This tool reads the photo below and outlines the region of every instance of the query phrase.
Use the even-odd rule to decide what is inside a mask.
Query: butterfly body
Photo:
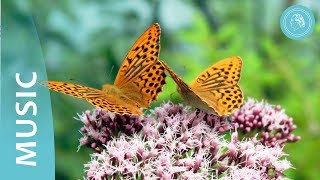
[[[235,109],[240,108],[243,102],[243,97],[242,92],[240,88],[237,84],[240,78],[240,74],[242,66],[242,61],[240,57],[231,57],[220,61],[212,65],[200,74],[193,82],[190,86],[185,83],[182,79],[175,74],[171,68],[162,61],[161,62],[165,68],[169,73],[178,86],[178,91],[186,103],[190,105],[198,108],[209,113],[214,113],[220,115],[224,115],[232,113]]]
[[[166,76],[164,72],[164,69],[158,59],[160,51],[160,25],[156,23],[150,27],[139,37],[130,50],[124,60],[119,70],[115,80],[114,85],[109,84],[105,84],[101,90],[81,85],[63,82],[54,81],[42,82],[42,84],[55,91],[57,91],[74,97],[83,98],[92,104],[117,114],[142,115],[142,108],[146,108],[149,107],[151,102],[157,99],[158,94],[162,91],[162,87],[165,83]]]
[[[136,107],[138,107],[138,105],[135,101],[131,99],[117,87],[113,85],[109,84],[105,84],[104,86],[103,84],[103,90],[102,90],[109,98],[110,99],[115,101],[116,102],[121,103],[125,105],[127,104],[132,105]]]
[[[102,88],[102,92],[103,91],[107,94],[112,94],[114,95],[123,94],[121,90],[117,87],[113,85],[109,84],[104,84]]]

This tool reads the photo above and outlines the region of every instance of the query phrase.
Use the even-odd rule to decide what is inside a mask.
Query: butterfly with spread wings
[[[243,102],[243,94],[238,84],[242,67],[242,61],[240,57],[231,57],[220,61],[212,65],[201,73],[190,85],[187,85],[165,62],[161,61],[162,64],[169,73],[178,86],[178,91],[184,100],[190,105],[200,109],[209,113],[214,113],[220,115],[224,115],[232,113],[235,109],[240,108]]]
[[[142,115],[142,108],[148,108],[151,102],[156,100],[158,95],[162,90],[162,86],[166,83],[165,81],[166,75],[164,71],[164,68],[158,59],[160,51],[160,38],[161,30],[159,24],[155,23],[146,30],[137,40],[129,51],[122,64],[119,70],[113,85],[109,84],[105,84],[101,90],[81,85],[64,82],[52,81],[40,82],[52,90],[66,94],[78,98],[83,98],[92,104],[117,114]]]

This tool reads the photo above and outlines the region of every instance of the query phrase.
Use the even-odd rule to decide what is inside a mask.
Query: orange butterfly
[[[160,51],[160,38],[161,30],[159,24],[155,23],[150,27],[139,37],[130,50],[125,58],[115,79],[114,85],[108,84],[103,85],[102,90],[95,89],[90,87],[70,83],[54,81],[41,82],[50,89],[79,98],[83,98],[92,104],[117,114],[142,115],[142,108],[149,108],[151,101],[156,101],[158,94],[162,91],[162,87],[165,83],[166,76],[164,70],[164,68],[161,64],[158,59]]]
[[[240,57],[232,57],[220,61],[214,64],[201,73],[191,84],[190,86],[186,84],[183,80],[176,75],[169,66],[162,61],[161,62],[165,68],[167,70],[178,86],[178,91],[184,100],[189,104],[209,113],[214,113],[220,115],[224,115],[232,113],[233,111],[241,106],[243,102],[243,94],[240,88],[237,83],[239,82],[242,65],[242,61]]]

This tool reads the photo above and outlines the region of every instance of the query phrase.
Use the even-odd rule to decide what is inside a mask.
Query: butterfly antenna
[[[111,73],[113,72],[114,66],[114,64],[111,68],[111,69],[107,77],[108,81],[111,81],[110,76],[111,78]]]

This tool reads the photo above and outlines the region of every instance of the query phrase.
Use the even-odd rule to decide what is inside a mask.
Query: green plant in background
[[[215,62],[230,56],[241,56],[243,60],[242,76],[240,80],[240,86],[244,92],[245,97],[249,96],[259,99],[266,99],[273,104],[280,104],[294,120],[298,127],[296,131],[303,139],[294,145],[288,144],[283,151],[291,155],[287,158],[297,170],[288,170],[287,177],[294,179],[318,179],[320,175],[317,168],[320,157],[316,155],[320,142],[319,134],[320,122],[320,113],[317,109],[320,102],[320,65],[319,61],[320,41],[319,9],[313,1],[299,1],[299,4],[305,4],[313,10],[316,20],[316,26],[313,33],[309,38],[298,41],[290,40],[283,35],[279,26],[279,17],[285,8],[297,2],[288,0],[282,1],[255,1],[245,0],[240,2],[194,0],[184,1],[180,0],[172,1],[142,1],[135,2],[127,1],[81,2],[73,0],[52,2],[36,1],[14,1],[7,2],[11,6],[5,13],[12,13],[19,23],[23,24],[24,18],[27,11],[33,12],[35,20],[47,65],[48,77],[55,80],[67,81],[74,79],[95,88],[100,88],[102,84],[113,82],[118,68],[128,49],[140,32],[154,22],[159,22],[162,26],[162,50],[160,59],[165,60],[188,84],[204,69]],[[56,179],[74,179],[81,178],[83,174],[83,164],[91,159],[87,156],[91,151],[84,148],[76,153],[77,141],[80,137],[78,130],[81,126],[80,122],[70,120],[76,113],[93,107],[83,101],[52,93],[52,105],[55,122]],[[153,108],[169,98],[175,102],[180,102],[179,96],[175,92],[176,87],[173,81],[168,78],[168,82],[159,98],[158,102],[152,104]]]

